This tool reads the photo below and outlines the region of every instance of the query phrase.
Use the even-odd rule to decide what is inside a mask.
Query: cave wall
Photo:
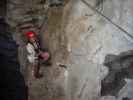
[[[66,32],[68,39],[68,50],[70,54],[69,59],[68,66],[68,80],[67,89],[68,99],[66,100],[95,100],[99,98],[100,97],[101,81],[108,73],[108,70],[106,66],[103,66],[104,60],[106,55],[109,54],[118,54],[124,51],[131,50],[132,50],[133,47],[132,42],[132,38],[127,35],[115,26],[113,25],[104,18],[100,16],[100,15],[89,8],[80,0],[73,0],[73,4],[67,27],[66,28]],[[98,6],[94,6],[96,5],[96,1],[90,0],[86,0],[88,3],[92,5],[110,19],[117,24],[122,27],[132,35],[132,28],[133,28],[131,23],[132,21],[132,16],[133,16],[131,11],[132,9],[132,0],[105,0]],[[111,97],[107,98],[103,98],[103,99],[108,100],[115,99],[115,97]]]
[[[52,8],[48,14],[48,22],[47,26],[49,27],[45,31],[45,26],[41,33],[43,33],[44,37],[44,44],[48,47],[51,52],[52,56],[52,61],[53,65],[50,67],[46,67],[42,66],[42,71],[44,75],[43,79],[38,80],[34,80],[30,75],[30,69],[25,64],[26,60],[25,56],[26,56],[24,48],[20,48],[22,54],[20,57],[22,66],[24,66],[24,71],[28,70],[28,74],[24,74],[26,78],[27,82],[29,86],[29,98],[32,100],[66,100],[96,100],[100,98],[101,80],[108,74],[108,69],[103,65],[104,59],[107,54],[118,54],[123,51],[129,50],[133,48],[132,39],[102,17],[91,9],[86,6],[81,0],[67,0],[67,4],[63,7]],[[98,0],[100,1],[94,0],[85,0],[89,3],[95,7],[105,15],[119,25],[124,28],[129,32],[132,32],[132,15],[133,17],[132,8],[132,4],[133,4],[132,0]],[[22,19],[24,10],[28,10],[35,7],[36,8],[31,10],[40,9],[32,0],[13,0],[17,3],[21,5],[19,9],[15,9],[12,13],[8,13],[9,15],[9,20],[10,25],[14,27]],[[42,14],[43,10],[39,14],[35,12],[35,16],[41,16],[38,18],[42,19]],[[65,68],[60,67],[60,65],[66,66]],[[21,38],[17,38],[20,43]],[[27,5],[22,6],[23,3]],[[107,100],[107,98],[104,99]]]
[[[58,63],[64,63],[67,58],[68,54],[66,49],[67,39],[65,35],[64,30],[66,26],[65,25],[67,17],[66,15],[69,13],[67,5],[66,5],[69,0],[62,0],[63,4],[63,5],[55,7],[49,8],[49,11],[47,12],[44,7],[45,4],[41,3],[38,3],[43,0],[38,1],[34,0],[10,0],[10,2],[8,2],[7,21],[10,25],[14,34],[13,33],[14,38],[19,45],[19,59],[21,67],[21,70],[25,79],[26,84],[28,87],[29,96],[29,100],[61,100],[65,99],[65,92],[64,87],[65,78],[64,71],[65,73],[65,68],[60,67]],[[51,63],[52,61],[52,65],[50,66],[41,65],[41,71],[43,75],[43,78],[39,79],[34,79],[31,74],[32,67],[30,65],[27,60],[26,54],[27,56],[27,54],[25,46],[26,42],[24,41],[24,37],[23,32],[19,31],[18,30],[18,24],[23,24],[28,25],[34,25],[37,27],[33,27],[33,30],[42,36],[42,40],[43,46],[49,50],[52,56]],[[45,22],[42,27],[40,32],[39,30],[37,26],[42,25],[42,22]],[[38,19],[35,23],[32,21],[32,18]],[[58,0],[54,1],[58,2]]]

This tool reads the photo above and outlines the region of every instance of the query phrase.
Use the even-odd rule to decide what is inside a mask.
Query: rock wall
[[[108,73],[108,69],[104,66],[103,65],[105,56],[108,54],[118,54],[124,51],[130,50],[133,48],[132,43],[132,38],[127,35],[115,26],[100,15],[90,8],[80,0],[73,0],[72,5],[71,13],[69,19],[68,24],[66,28],[66,32],[68,39],[68,50],[70,54],[69,56],[68,69],[67,93],[68,97],[67,100],[95,100],[99,98],[100,94],[101,85],[101,81]],[[132,17],[131,19],[132,14],[133,13],[129,11],[132,9],[131,4],[132,6],[131,0],[126,1],[124,0],[117,0],[119,1],[111,0],[101,0],[102,2],[100,5],[99,2],[97,7],[97,1],[93,0],[86,0],[86,1],[99,11],[109,18],[114,22],[127,31],[132,35],[131,29],[132,25],[131,23]],[[116,98],[114,97],[110,97],[108,98],[109,100],[112,98],[112,100]],[[107,98],[104,99],[107,100]]]
[[[50,100],[95,100],[99,99],[100,95],[101,85],[101,81],[108,73],[108,69],[103,65],[104,59],[107,54],[118,54],[121,52],[133,49],[132,39],[123,32],[109,22],[104,18],[90,8],[80,0],[66,0],[66,4],[62,7],[58,7],[50,8],[48,15],[48,21],[47,28],[44,27],[41,32],[44,37],[44,45],[50,49],[52,56],[52,63],[53,63],[51,67],[46,67],[42,66],[42,71],[44,76],[41,80],[36,80],[32,79],[30,72],[30,68],[25,65],[25,71],[29,70],[27,75],[26,73],[27,82],[29,89],[29,96],[30,100],[45,100],[43,99]],[[132,4],[132,0],[90,0],[85,0],[90,4],[100,11],[109,18],[117,24],[124,28],[129,32],[132,32]],[[27,10],[35,7],[36,8],[38,7],[35,2],[32,2],[32,0],[27,1],[23,0],[19,3],[22,8],[27,8]],[[18,14],[20,9],[18,11],[13,13],[11,17],[14,19],[17,14]],[[43,10],[38,10],[42,12],[36,14],[40,19],[42,18],[41,13],[42,15]],[[16,18],[17,23],[22,20],[21,19],[22,16]],[[8,20],[10,21],[12,26],[14,26],[16,22],[12,24],[12,20]],[[27,4],[23,6],[21,5],[22,1]],[[21,48],[22,52],[26,52]],[[106,98],[102,98],[102,99],[109,100]],[[27,56],[22,54],[23,57]],[[29,4],[31,6],[26,6]],[[18,39],[19,41],[22,39]],[[38,6],[41,7],[43,6]],[[42,8],[37,8],[40,9]]]
[[[26,83],[29,88],[29,100],[61,100],[65,99],[65,94],[64,85],[65,77],[64,73],[66,69],[59,66],[60,63],[64,63],[67,58],[68,54],[66,49],[67,43],[67,39],[64,32],[65,25],[67,17],[66,14],[70,12],[68,11],[67,10],[67,5],[68,0],[64,1],[60,1],[63,2],[63,5],[50,8],[49,7],[48,14],[43,6],[46,5],[42,3],[38,3],[42,0],[37,1],[35,0],[10,0],[10,2],[8,2],[8,6],[7,19],[8,22],[12,28],[12,32],[13,30],[15,32],[14,37],[16,41],[19,45],[19,58],[21,66],[21,69],[25,78]],[[27,25],[31,27],[35,30],[37,30],[36,32],[41,35],[43,40],[42,42],[44,47],[49,49],[51,53],[52,57],[51,61],[53,65],[49,66],[41,65],[41,71],[43,74],[43,78],[39,79],[34,79],[31,74],[31,66],[28,64],[26,56],[25,43],[23,35],[23,32],[17,30],[18,28],[18,24]],[[43,24],[41,22],[45,22],[41,28],[41,31],[38,31],[38,26]],[[33,20],[34,18],[37,19],[35,23]],[[58,0],[54,1],[58,2]],[[46,20],[44,20],[45,18],[46,16]]]

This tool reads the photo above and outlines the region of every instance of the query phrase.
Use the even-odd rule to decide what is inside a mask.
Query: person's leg
[[[40,65],[39,61],[35,61],[35,62],[32,66],[32,76],[36,78],[41,78],[43,76],[41,72],[40,74]]]

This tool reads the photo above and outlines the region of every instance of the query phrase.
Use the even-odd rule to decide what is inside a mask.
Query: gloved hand
[[[45,61],[49,61],[47,60],[51,57],[50,56],[49,52],[40,52],[39,57],[40,58],[44,60]]]

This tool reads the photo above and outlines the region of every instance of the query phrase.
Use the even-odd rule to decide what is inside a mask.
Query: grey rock
[[[109,73],[102,81],[102,85],[101,94],[104,95],[117,95],[119,91],[125,84],[126,83],[124,79],[127,78],[133,78],[133,70],[132,66],[133,62],[133,50],[125,52],[123,52],[116,56],[117,55],[107,55],[105,58],[105,60],[104,65],[108,67],[109,69]]]

